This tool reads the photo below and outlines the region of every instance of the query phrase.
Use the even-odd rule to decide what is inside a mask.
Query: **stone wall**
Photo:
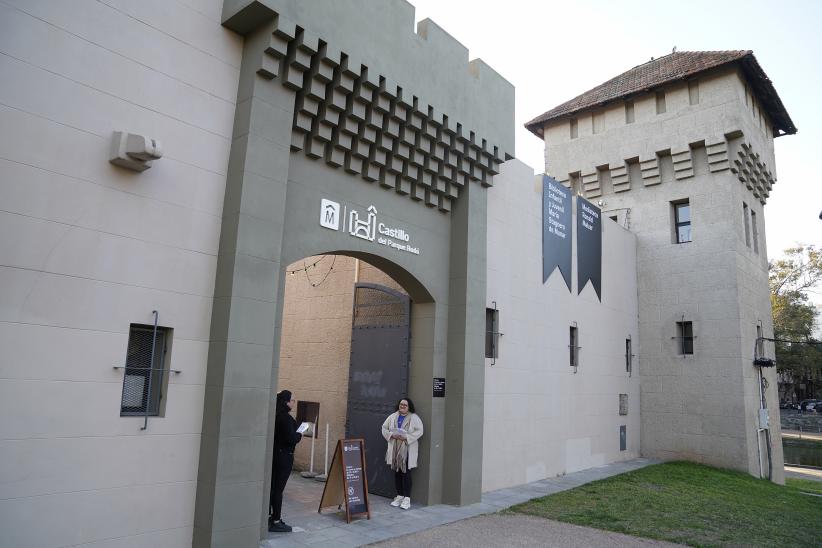
[[[636,457],[640,455],[640,380],[635,357],[632,374],[626,371],[625,340],[630,337],[638,355],[636,237],[609,219],[603,217],[602,254],[602,297],[601,302],[589,283],[578,295],[576,271],[576,240],[574,236],[571,291],[557,270],[542,284],[542,178],[521,161],[506,161],[489,196],[488,278],[486,307],[499,310],[499,358],[485,360],[486,372],[483,444],[483,490],[489,491]],[[569,326],[578,327],[581,364],[576,369],[569,366]],[[628,395],[627,415],[619,415],[620,393]],[[627,449],[620,451],[620,426],[626,426]]]
[[[682,458],[759,473],[757,444],[764,455],[764,437],[757,433],[759,398],[757,372],[752,364],[757,325],[766,337],[772,335],[763,208],[775,182],[772,139],[762,116],[739,73],[732,68],[702,74],[698,79],[698,101],[693,102],[687,81],[664,88],[666,109],[658,114],[656,93],[634,97],[635,122],[627,123],[622,101],[605,108],[600,132],[586,129],[585,114],[579,115],[578,138],[571,139],[568,120],[551,123],[545,130],[547,169],[581,194],[600,203],[605,213],[636,234],[640,334],[639,357],[642,380],[642,454],[665,458]],[[673,203],[690,203],[692,242],[675,243]],[[774,372],[766,370],[772,439],[779,440],[778,402]],[[682,355],[677,322],[692,321],[695,338],[693,355]],[[744,223],[751,223],[751,211],[756,217],[756,233],[746,239]],[[781,448],[774,444],[774,462],[782,464]],[[774,480],[782,481],[781,466],[776,466]]]
[[[225,184],[243,40],[220,25],[221,0],[190,2],[114,2],[4,2],[0,7],[0,232],[0,344],[4,351],[0,366],[0,460],[2,467],[0,522],[5,545],[23,548],[121,542],[133,546],[180,546],[191,545],[210,323]],[[153,309],[159,312],[159,324],[174,329],[169,367],[181,371],[168,380],[163,417],[149,418],[146,431],[142,417],[120,417],[123,381],[126,352],[130,323],[153,324]],[[163,158],[141,174],[109,164],[109,148],[114,130],[140,134],[163,142]]]

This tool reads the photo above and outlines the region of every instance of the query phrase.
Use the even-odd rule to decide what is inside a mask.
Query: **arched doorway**
[[[326,448],[332,453],[338,439],[360,438],[365,440],[369,491],[373,494],[393,497],[393,477],[385,463],[386,444],[379,426],[394,409],[399,398],[413,396],[422,402],[418,413],[426,422],[435,416],[430,401],[426,401],[420,387],[409,387],[409,366],[412,352],[421,371],[431,362],[430,348],[412,345],[411,308],[415,307],[421,320],[416,325],[419,342],[430,340],[432,325],[429,312],[434,303],[424,302],[427,296],[406,272],[404,277],[385,260],[380,265],[393,272],[394,276],[373,265],[375,257],[326,254],[299,259],[285,267],[282,318],[279,342],[279,359],[272,372],[279,389],[289,389],[297,400],[296,420],[316,420],[318,428],[314,436],[308,435],[296,448],[294,465],[295,471],[323,473]],[[426,501],[430,458],[423,458],[417,474],[420,501]],[[310,496],[310,487],[295,488],[302,481],[297,474],[286,489],[286,507],[290,498],[305,499]],[[404,279],[419,302],[415,301],[396,277]],[[295,504],[295,510],[304,511],[306,504]],[[429,440],[423,438],[421,447],[429,446]]]

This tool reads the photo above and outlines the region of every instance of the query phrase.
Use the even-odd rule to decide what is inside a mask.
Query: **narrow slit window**
[[[691,233],[691,219],[690,206],[688,201],[683,201],[685,202],[673,203],[674,213],[675,242],[678,243],[692,242]]]
[[[743,203],[743,213],[744,233],[746,246],[750,248],[751,246],[751,234],[749,220],[749,209],[747,204]]]
[[[689,104],[693,106],[699,104],[699,84],[698,80],[693,80],[688,83],[689,100]]]
[[[495,309],[486,308],[486,325],[485,348],[485,357],[495,359],[499,358],[499,348],[498,350],[499,334],[498,330],[499,324],[499,311]]]
[[[677,323],[677,337],[679,344],[679,355],[692,355],[694,352],[694,344],[693,327],[691,321],[682,321]]]
[[[575,326],[570,326],[569,335],[569,350],[570,366],[575,368],[579,366],[579,351],[580,347],[578,345],[578,328]]]
[[[571,118],[570,121],[570,139],[574,139],[578,138],[578,122],[576,118]]]
[[[665,92],[656,92],[656,114],[662,114],[666,112],[666,99]]]
[[[625,120],[626,124],[631,124],[635,122],[635,110],[633,101],[626,101],[625,106]]]
[[[756,213],[751,209],[751,230],[753,245],[754,252],[757,253],[759,252],[758,243],[758,234],[756,217]]]

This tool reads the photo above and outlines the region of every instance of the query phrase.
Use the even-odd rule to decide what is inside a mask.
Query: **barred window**
[[[496,309],[486,308],[486,323],[485,346],[485,357],[495,359],[499,358],[499,351],[498,347],[499,339],[499,311]]]
[[[579,352],[580,348],[578,344],[578,330],[577,326],[570,326],[569,331],[569,362],[570,366],[575,368],[579,366]]]
[[[170,344],[172,329],[164,327],[157,327],[155,336],[155,328],[149,325],[131,324],[129,334],[121,406],[121,416],[141,415],[160,416],[164,391],[167,385],[168,371],[168,348]]]

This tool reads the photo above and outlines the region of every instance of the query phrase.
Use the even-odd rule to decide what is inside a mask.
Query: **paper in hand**
[[[302,422],[300,426],[298,427],[297,432],[301,434],[306,434],[307,431],[309,436],[310,434],[311,436],[312,424],[308,422],[307,422]]]

